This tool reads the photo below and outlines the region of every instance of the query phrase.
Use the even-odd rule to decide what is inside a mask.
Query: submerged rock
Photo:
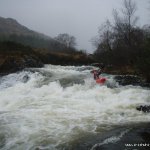
[[[29,76],[28,75],[24,75],[26,76],[23,76],[22,80],[25,84],[29,79]]]
[[[146,112],[150,112],[150,105],[145,105],[143,106],[141,105],[135,108],[139,111],[142,111],[146,113]]]

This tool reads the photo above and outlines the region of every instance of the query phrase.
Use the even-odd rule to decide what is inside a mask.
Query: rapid
[[[107,83],[103,85],[96,84],[90,71],[93,68],[89,66],[82,66],[78,67],[70,66],[61,66],[45,65],[45,68],[30,69],[0,77],[0,150],[32,150],[36,149],[47,150],[58,150],[73,149],[73,146],[77,144],[76,141],[83,138],[103,133],[118,126],[123,126],[128,124],[143,123],[150,120],[150,115],[140,112],[135,109],[140,104],[150,104],[150,94],[149,89],[131,85],[125,86],[118,85],[118,84],[114,79],[114,75],[103,74],[102,76],[107,77]],[[127,131],[125,131],[118,135],[118,141]]]

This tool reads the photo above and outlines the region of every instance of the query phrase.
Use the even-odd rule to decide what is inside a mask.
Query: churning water
[[[112,128],[117,125],[133,124],[150,120],[150,115],[140,112],[135,109],[138,104],[148,104],[150,101],[150,94],[148,89],[136,86],[120,86],[114,81],[113,76],[103,74],[108,80],[106,85],[100,85],[96,84],[90,72],[91,67],[84,67],[86,66],[78,67],[68,66],[64,67],[60,66],[46,65],[44,68],[28,70],[8,75],[0,78],[0,150],[25,150],[44,149],[48,150],[63,149],[67,149],[73,142],[82,137],[104,132]],[[124,132],[120,135],[123,136]]]

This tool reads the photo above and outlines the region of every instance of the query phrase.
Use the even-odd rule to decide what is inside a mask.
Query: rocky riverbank
[[[13,54],[15,55],[7,55],[9,56],[0,55],[0,75],[3,75],[19,71],[25,68],[30,67],[42,67],[43,65],[43,64],[36,56],[28,55],[22,55],[24,56],[17,55]]]
[[[22,69],[32,67],[43,67],[45,63],[46,64],[63,65],[75,65],[73,66],[82,65],[88,65],[92,63],[93,61],[92,57],[89,56],[81,52],[76,51],[71,53],[59,52],[49,51],[45,49],[36,49],[16,43],[12,42],[0,42],[0,75],[3,75],[11,73],[22,70]]]
[[[20,44],[18,44],[11,42],[2,42],[4,43],[0,43],[0,75],[3,75],[11,73],[22,70],[23,69],[27,67],[42,67],[44,65],[38,56],[30,47],[24,46]]]
[[[12,42],[1,42],[0,45],[0,75],[3,75],[11,73],[22,70],[22,69],[30,67],[43,67],[44,64],[65,65],[74,65],[72,66],[81,65],[91,65],[94,61],[94,59],[92,55],[87,55],[81,52],[64,53],[62,52],[51,52],[45,49],[34,49],[27,46],[26,46]],[[110,74],[117,74],[115,78],[116,81],[121,85],[132,85],[146,87],[150,87],[150,83],[146,82],[145,78],[134,75],[136,74],[135,70],[131,67],[129,66],[121,67],[117,68],[112,66],[106,66],[104,72]]]
[[[127,85],[139,86],[146,87],[150,87],[150,84],[147,79],[143,74],[139,74],[135,68],[130,66],[122,66],[118,67],[110,66],[106,66],[104,70],[104,73],[111,74],[115,75],[115,79],[119,84],[124,86]]]

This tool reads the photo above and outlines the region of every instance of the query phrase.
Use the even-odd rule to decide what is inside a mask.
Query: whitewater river
[[[76,67],[68,66],[64,67],[60,66],[47,65],[43,68],[37,69],[32,69],[8,75],[0,78],[0,150],[67,150],[78,149],[76,147],[79,143],[83,146],[81,143],[88,144],[88,139],[93,139],[94,136],[103,134],[108,131],[117,127],[150,121],[150,115],[136,110],[136,106],[143,104],[149,104],[150,100],[150,93],[148,89],[137,86],[121,86],[117,84],[112,75],[103,74],[107,79],[106,85],[101,86],[95,83],[91,74],[90,73],[91,67],[84,67],[86,66]],[[112,142],[120,139],[129,130],[119,132],[115,139],[104,140],[103,143]],[[89,149],[94,150],[94,146],[97,142],[95,140]]]

